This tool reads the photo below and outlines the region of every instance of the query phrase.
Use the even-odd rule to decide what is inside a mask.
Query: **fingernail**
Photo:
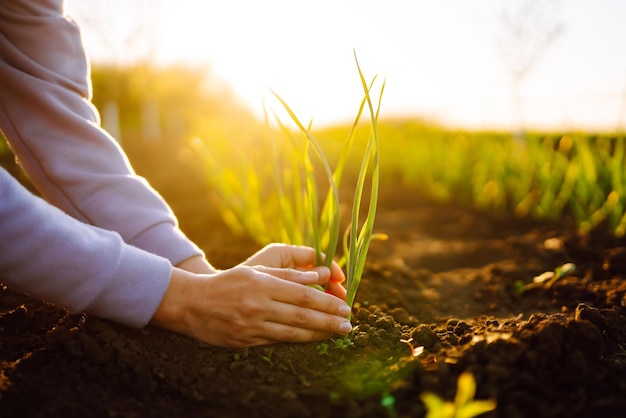
[[[351,308],[347,305],[341,305],[339,308],[339,314],[342,316],[347,316],[351,314]]]
[[[351,323],[346,321],[341,324],[339,329],[342,334],[347,334],[352,331],[352,327]]]
[[[317,272],[313,271],[308,271],[303,273],[306,279],[313,280],[317,280],[319,279],[319,275]]]

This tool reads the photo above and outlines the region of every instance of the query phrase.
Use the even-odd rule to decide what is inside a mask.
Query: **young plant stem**
[[[355,137],[356,130],[366,104],[370,117],[370,132],[360,169],[354,194],[350,226],[344,235],[343,243],[347,277],[347,304],[353,306],[357,290],[361,280],[372,235],[377,206],[380,175],[379,142],[377,124],[385,84],[383,83],[376,108],[374,108],[370,94],[376,78],[368,85],[364,77],[355,52],[355,60],[364,94],[356,117],[346,140],[335,171],[331,171],[330,166],[319,144],[311,133],[311,126],[305,127],[285,101],[275,91],[271,92],[281,104],[292,120],[307,139],[303,152],[298,155],[299,162],[305,167],[308,211],[313,237],[313,245],[316,251],[318,264],[322,265],[322,240],[327,237],[324,266],[330,267],[335,255],[339,238],[340,216],[339,196],[338,189]],[[309,157],[309,145],[313,149],[320,161],[330,185],[322,210],[319,211],[317,191],[313,167]],[[371,165],[371,183],[370,196],[367,214],[363,224],[359,230],[359,219],[364,190]]]
[[[286,102],[276,93],[273,90],[272,93],[286,110],[292,120],[305,136],[317,155],[322,164],[325,174],[329,181],[331,198],[330,202],[332,215],[329,226],[329,238],[325,253],[325,258],[322,264],[322,254],[320,232],[317,220],[318,218],[317,193],[315,190],[314,176],[312,172],[308,173],[307,178],[307,187],[310,213],[312,218],[313,236],[318,265],[324,265],[330,268],[336,252],[339,234],[340,221],[339,198],[338,190],[333,179],[333,175],[328,162],[321,148],[316,140],[312,135],[309,128],[305,128],[298,118]],[[303,158],[305,166],[310,167],[310,162],[308,159],[308,148],[305,144],[305,152]]]
[[[371,240],[377,205],[380,173],[379,144],[377,122],[385,84],[382,86],[376,111],[374,111],[369,88],[363,75],[355,52],[355,59],[365,97],[367,102],[371,120],[371,132],[359,174],[353,204],[352,220],[350,228],[348,255],[346,262],[347,276],[347,297],[346,301],[349,306],[353,306],[357,291],[362,275]],[[360,232],[358,232],[358,223],[363,190],[370,161],[372,161],[372,168],[371,187],[368,213]]]

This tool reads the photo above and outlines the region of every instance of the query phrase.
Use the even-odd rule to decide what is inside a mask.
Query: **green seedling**
[[[354,346],[354,344],[350,337],[344,337],[333,340],[334,342],[333,349],[344,350]],[[316,349],[320,355],[329,355],[329,349],[331,348],[329,344],[325,342],[320,342],[316,347]]]
[[[410,339],[400,339],[400,342],[407,344],[410,348],[412,357],[416,358],[423,354],[424,350],[425,350],[424,346],[415,346],[413,343],[413,338],[408,338]]]
[[[344,350],[350,347],[353,347],[354,345],[353,341],[348,337],[343,337],[345,338],[339,338],[334,341],[334,344],[335,348],[339,349]]]
[[[380,405],[386,410],[388,415],[390,418],[394,418],[397,416],[395,408],[395,404],[396,400],[394,396],[392,395],[387,391],[382,394]]]
[[[328,355],[329,346],[327,343],[323,342],[321,343],[319,343],[316,347],[316,349],[320,355]]]
[[[423,393],[420,397],[426,407],[427,411],[426,418],[473,418],[496,409],[496,402],[493,400],[474,400],[476,386],[474,378],[472,374],[468,372],[464,372],[459,377],[457,383],[457,393],[453,402],[445,401],[436,394],[428,392]]]
[[[312,243],[299,243],[312,245],[316,251],[318,264],[330,267],[335,257],[339,240],[340,218],[340,206],[338,189],[355,136],[355,132],[360,120],[363,110],[366,105],[370,115],[370,134],[362,160],[355,190],[349,227],[344,235],[344,254],[341,263],[345,265],[346,270],[347,302],[349,306],[353,305],[364,267],[371,240],[377,236],[372,233],[376,212],[380,176],[379,143],[377,124],[384,86],[383,82],[376,109],[369,94],[376,78],[368,85],[361,70],[355,52],[355,59],[364,95],[357,115],[334,172],[330,169],[330,165],[318,142],[311,132],[310,125],[304,125],[285,101],[277,94],[272,92],[306,140],[297,153],[300,166],[293,171],[300,174],[304,179],[304,194],[307,204],[305,209],[306,219],[312,227]],[[330,186],[321,210],[318,203],[318,195],[313,164],[309,154],[312,149]],[[370,195],[368,210],[365,219],[359,228],[360,213],[365,185],[368,178],[370,172]],[[288,202],[281,202],[283,216],[287,218],[284,224],[289,227],[297,224],[291,221],[297,217],[287,209],[298,207]],[[286,197],[285,193],[278,191],[281,198]],[[288,231],[287,236],[296,236]],[[277,117],[280,127],[284,126]]]
[[[272,364],[273,350],[274,349],[267,349],[269,350],[265,350],[265,352],[261,357],[263,360],[270,364]]]
[[[354,53],[362,86],[369,110],[371,123],[371,130],[366,152],[362,162],[361,169],[359,173],[356,192],[354,197],[352,219],[349,236],[349,243],[346,254],[347,286],[347,296],[346,300],[349,306],[353,306],[356,294],[362,275],[373,232],[373,228],[376,214],[380,176],[379,139],[378,134],[378,118],[385,86],[383,82],[375,111],[370,96],[370,91]],[[360,231],[358,229],[359,214],[363,190],[365,183],[370,159],[372,164],[370,200],[367,215]]]
[[[310,126],[306,128],[286,102],[276,93],[272,92],[301,132],[305,135],[306,140],[297,154],[299,166],[294,173],[304,173],[304,194],[308,206],[304,209],[307,220],[312,229],[311,234],[312,243],[296,243],[299,244],[311,244],[315,250],[318,265],[325,265],[330,268],[336,251],[340,226],[339,193],[331,168],[319,144],[310,131]],[[328,209],[320,215],[317,186],[315,179],[314,167],[309,154],[309,145],[312,147],[319,160],[329,184],[329,191],[325,205]],[[286,208],[286,202],[281,202],[283,208],[282,216],[290,219],[291,213]],[[327,243],[323,249],[322,238],[325,234],[328,238]],[[283,224],[288,228],[293,225],[288,221]],[[284,194],[280,193],[281,201],[284,199]],[[322,257],[323,251],[326,257],[323,261]],[[293,231],[287,234],[293,236]],[[277,121],[282,125],[277,116]]]
[[[544,287],[549,288],[558,280],[573,273],[576,269],[576,265],[572,263],[567,263],[558,267],[552,272],[547,272],[535,277],[533,280],[534,283],[545,284]]]
[[[558,267],[553,271],[548,271],[534,277],[532,282],[528,284],[524,284],[520,281],[516,282],[516,289],[518,293],[523,293],[532,289],[541,288],[549,289],[560,279],[572,274],[576,269],[576,265],[573,263],[567,263]]]

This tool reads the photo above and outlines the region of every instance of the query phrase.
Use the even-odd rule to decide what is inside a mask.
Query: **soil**
[[[375,230],[389,234],[389,240],[373,242],[352,318],[356,328],[350,341],[340,339],[304,344],[283,344],[245,349],[218,348],[155,328],[135,330],[83,314],[74,314],[1,286],[0,291],[0,417],[384,417],[421,417],[426,413],[419,395],[428,390],[449,401],[455,397],[457,379],[464,370],[473,373],[477,386],[476,399],[496,399],[498,408],[485,417],[614,417],[626,415],[626,315],[626,240],[614,238],[602,228],[580,237],[567,219],[552,224],[518,219],[435,203],[397,182],[383,188]],[[212,198],[189,153],[183,150],[161,161],[154,150],[152,158],[135,161],[135,165],[170,202],[180,219],[182,229],[206,251],[210,260],[220,269],[235,265],[261,247],[246,236],[235,236],[221,223]],[[520,290],[536,276],[566,263],[575,263],[575,271],[550,285]]]

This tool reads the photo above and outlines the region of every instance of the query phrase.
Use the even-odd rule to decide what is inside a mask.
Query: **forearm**
[[[74,312],[85,312],[131,326],[140,327],[146,324],[156,310],[168,286],[172,268],[168,260],[125,244],[118,234],[91,226],[78,221],[31,194],[5,171],[0,168],[0,277],[3,283],[13,288],[67,308]]]

